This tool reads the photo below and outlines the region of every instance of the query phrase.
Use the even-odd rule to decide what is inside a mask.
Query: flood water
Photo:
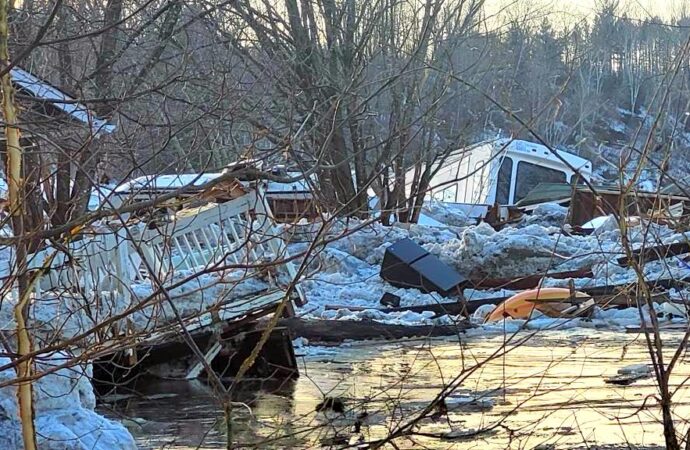
[[[407,340],[402,342],[362,342],[334,348],[311,348],[301,360],[299,379],[282,383],[259,383],[243,386],[236,399],[247,406],[234,405],[232,424],[232,447],[279,448],[357,448],[357,442],[382,439],[417,416],[429,402],[455,379],[457,386],[447,403],[449,412],[418,421],[405,436],[395,439],[396,448],[586,448],[609,445],[622,448],[662,446],[663,438],[655,397],[658,392],[653,378],[641,379],[626,387],[603,382],[623,367],[650,361],[643,335],[580,329],[565,331],[542,331],[518,345],[507,343],[508,352],[501,355],[505,336]],[[227,435],[223,414],[211,388],[203,382],[141,380],[135,396],[100,407],[109,417],[128,417],[127,423],[142,448],[206,449],[226,447]],[[690,371],[684,354],[671,380],[678,423],[690,414],[690,398],[685,383]],[[344,398],[346,413],[313,411],[324,396]],[[669,356],[678,344],[682,333],[671,332],[663,336]],[[513,340],[527,338],[527,333],[517,335]],[[355,432],[355,422],[361,422],[360,432]]]

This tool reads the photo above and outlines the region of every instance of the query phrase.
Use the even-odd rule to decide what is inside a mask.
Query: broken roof
[[[201,186],[223,175],[222,173],[202,173],[198,174],[192,173],[187,174],[151,175],[145,175],[126,182],[116,188],[115,192],[119,194],[139,192],[149,192],[172,191],[189,186]]]
[[[75,120],[88,125],[95,136],[103,133],[112,133],[116,127],[105,119],[99,118],[85,105],[77,101],[54,86],[25,70],[18,67],[13,67],[10,72],[13,83],[23,90],[29,93],[34,97],[48,101],[54,107],[68,115]]]

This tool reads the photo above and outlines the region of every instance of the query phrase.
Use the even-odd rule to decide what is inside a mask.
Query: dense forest
[[[482,0],[374,1],[336,0],[235,1],[203,3],[109,0],[104,3],[59,1],[55,4],[33,0],[17,4],[10,17],[13,61],[72,94],[118,125],[116,134],[81,146],[50,139],[41,146],[42,165],[89,172],[89,179],[111,181],[143,174],[216,170],[241,157],[254,157],[297,166],[334,186],[327,199],[352,210],[364,208],[365,192],[370,185],[392,207],[399,203],[405,169],[418,164],[422,189],[428,166],[459,146],[500,135],[526,138],[564,147],[593,159],[600,175],[616,177],[620,153],[636,155],[653,123],[653,168],[675,158],[681,162],[690,142],[689,75],[687,57],[689,16],[673,20],[628,18],[625,8],[613,0],[600,1],[595,12],[585,17],[550,14],[518,2],[489,15]]]

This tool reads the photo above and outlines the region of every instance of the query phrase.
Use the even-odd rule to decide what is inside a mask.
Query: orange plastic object
[[[540,304],[540,301],[560,299],[567,300],[571,294],[570,290],[566,288],[542,288],[523,291],[511,297],[500,304],[487,316],[485,322],[489,322],[498,321],[508,317],[516,319],[528,319],[531,315],[534,309],[538,309],[548,315],[556,315],[569,306],[567,302],[563,303],[545,302]],[[588,295],[581,292],[575,291],[575,297],[588,297]]]

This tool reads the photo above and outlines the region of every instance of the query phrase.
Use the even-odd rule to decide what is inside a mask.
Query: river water
[[[398,448],[589,448],[593,446],[650,447],[664,444],[655,401],[658,392],[653,378],[640,379],[627,386],[607,384],[603,379],[615,375],[621,367],[649,362],[644,335],[585,329],[545,331],[532,335],[521,333],[512,338],[501,335],[408,340],[396,342],[360,342],[332,348],[310,347],[299,349],[301,377],[295,381],[244,384],[234,399],[247,405],[234,405],[231,438],[234,447],[275,448],[356,448],[359,442],[382,439],[417,416],[436,395],[456,377],[461,379],[447,403],[449,412],[420,420],[407,434],[394,440]],[[142,448],[206,449],[226,447],[227,435],[223,414],[211,388],[202,381],[187,382],[142,379],[138,382],[135,395],[100,407],[105,414],[124,419]],[[690,371],[684,353],[672,379],[676,415],[680,424],[690,411],[688,392],[685,383]],[[324,396],[343,398],[346,413],[313,411]],[[681,333],[664,334],[667,358],[678,345]]]

